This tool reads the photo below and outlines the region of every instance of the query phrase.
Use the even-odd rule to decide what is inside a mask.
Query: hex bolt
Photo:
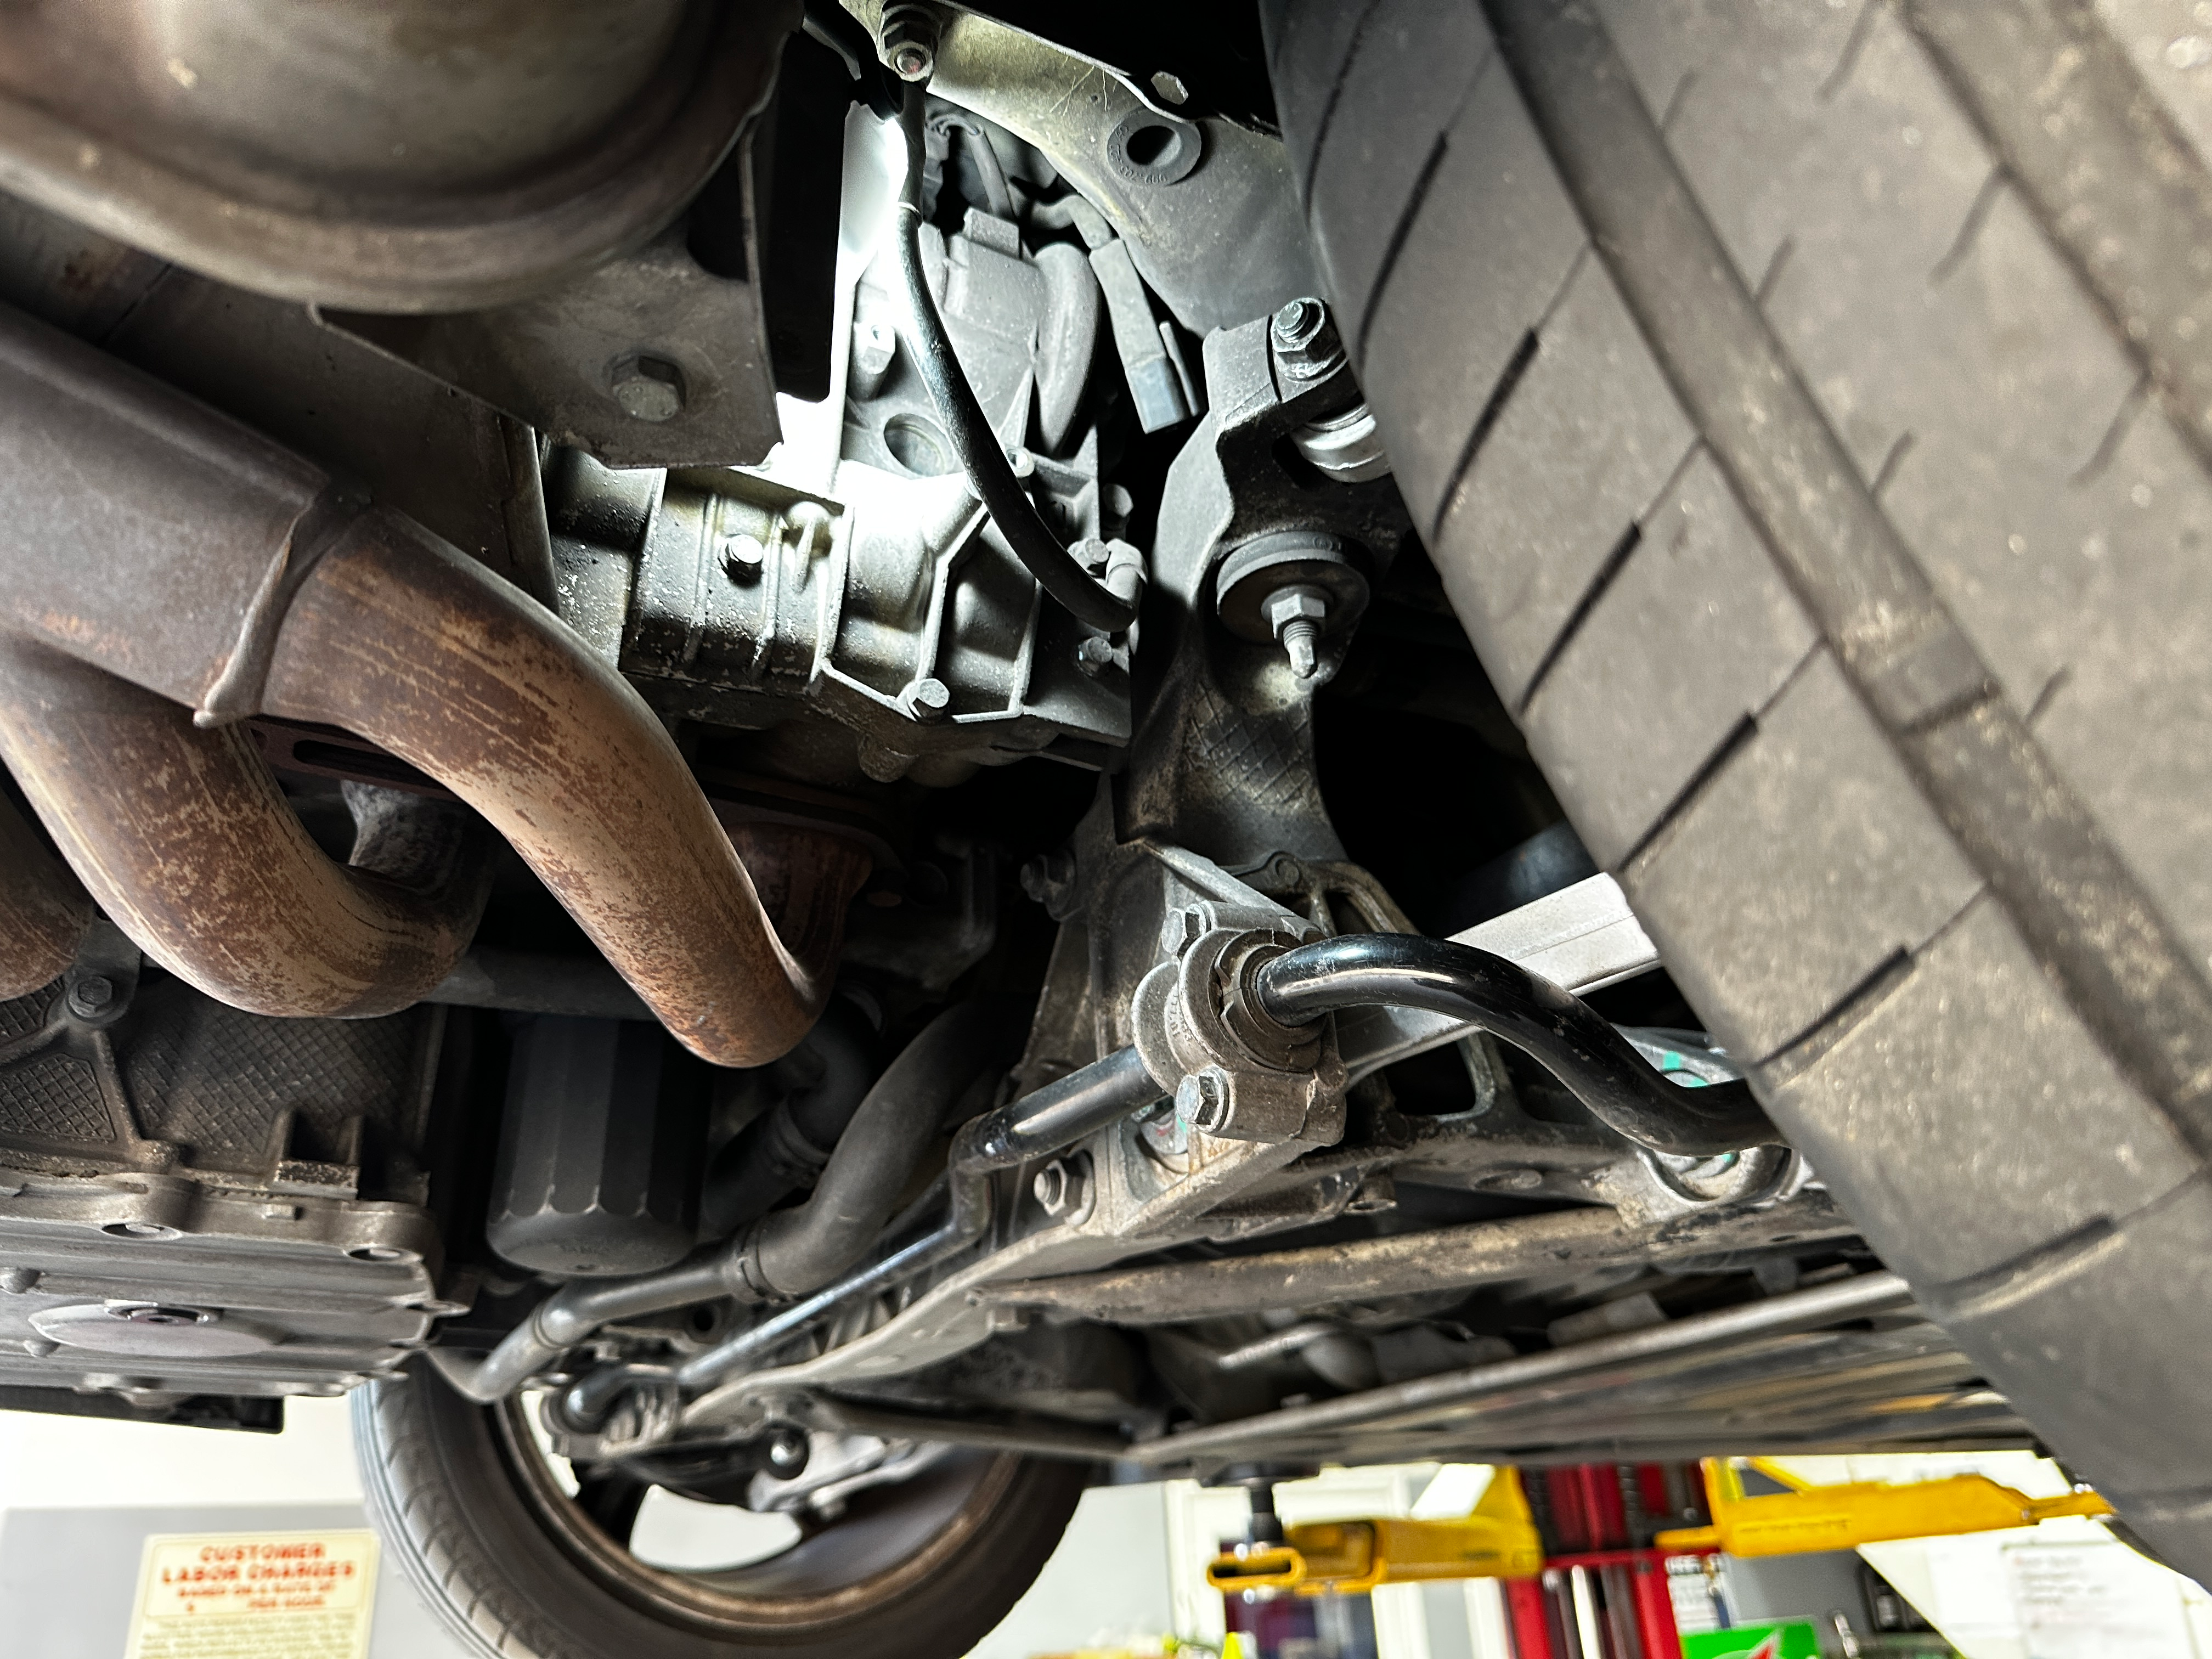
[[[766,549],[759,539],[752,535],[741,533],[730,538],[724,549],[723,561],[726,570],[734,580],[750,580],[761,574],[765,566]]]
[[[1229,1109],[1227,1076],[1220,1068],[1210,1066],[1200,1072],[1185,1075],[1178,1085],[1176,1100],[1177,1114],[1194,1127],[1208,1132],[1218,1129],[1226,1121]]]
[[[68,1001],[70,1011],[81,1018],[97,1018],[112,1006],[115,999],[116,987],[107,976],[88,973],[78,978],[69,987]]]
[[[896,5],[884,10],[878,38],[880,58],[900,79],[910,82],[925,82],[933,76],[939,35],[936,16],[926,8],[911,5]]]
[[[1273,317],[1269,337],[1277,365],[1290,377],[1301,380],[1317,380],[1334,371],[1346,360],[1341,342],[1327,306],[1317,298],[1304,297],[1287,301]]]
[[[926,677],[913,683],[901,699],[909,717],[917,720],[931,720],[941,718],[947,713],[951,699],[949,689],[939,679]]]
[[[803,1472],[809,1460],[811,1450],[811,1437],[803,1429],[787,1425],[771,1431],[765,1449],[769,1470],[778,1479],[790,1480]]]
[[[1279,589],[1268,597],[1262,611],[1276,639],[1284,647],[1294,676],[1302,680],[1311,679],[1317,672],[1320,631],[1328,615],[1328,595],[1317,586],[1298,585]]]
[[[1093,635],[1085,638],[1079,644],[1076,653],[1077,668],[1087,678],[1095,678],[1115,661],[1115,652],[1110,641],[1103,636]]]
[[[684,411],[686,400],[684,377],[678,365],[665,358],[648,354],[635,353],[618,360],[611,374],[611,389],[617,403],[631,417],[657,424],[672,419]]]

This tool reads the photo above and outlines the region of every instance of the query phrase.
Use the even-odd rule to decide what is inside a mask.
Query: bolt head
[[[92,974],[82,976],[74,982],[69,992],[69,1001],[72,1009],[82,1015],[92,1016],[105,1012],[115,1000],[116,988],[112,981],[105,975]]]
[[[789,1479],[802,1472],[809,1461],[811,1439],[804,1431],[794,1427],[785,1427],[775,1431],[769,1437],[766,1449],[766,1456],[770,1469],[778,1478]]]
[[[1200,1072],[1186,1075],[1178,1085],[1176,1103],[1178,1115],[1195,1128],[1212,1132],[1227,1121],[1229,1102],[1226,1076],[1217,1067],[1208,1067]]]
[[[916,719],[932,719],[943,715],[949,708],[951,693],[943,682],[934,678],[925,678],[917,681],[909,688],[905,698],[910,715]]]
[[[902,80],[911,82],[927,82],[933,74],[939,33],[935,18],[921,7],[901,6],[888,9],[884,17],[879,39],[882,60]]]
[[[611,390],[620,406],[634,418],[656,423],[666,422],[682,413],[686,404],[685,380],[680,367],[663,357],[638,352],[617,361],[611,375]]]

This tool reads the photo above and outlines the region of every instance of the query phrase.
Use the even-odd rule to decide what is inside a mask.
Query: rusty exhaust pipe
[[[556,617],[400,514],[369,505],[271,442],[78,342],[15,314],[0,314],[0,751],[89,890],[148,953],[215,996],[266,1013],[364,1012],[412,1000],[451,967],[475,921],[453,894],[428,898],[372,873],[339,868],[317,851],[232,723],[257,712],[340,726],[388,749],[439,781],[506,836],[678,1040],[710,1062],[751,1066],[781,1055],[809,1029],[827,995],[847,904],[870,869],[865,851],[828,833],[783,830],[758,843],[786,921],[782,934],[664,728],[634,690]]]
[[[72,962],[78,940],[91,917],[90,902],[73,877],[52,858],[34,832],[4,799],[0,799],[0,1002],[22,997],[58,978]]]
[[[769,924],[757,886],[666,733],[628,683],[532,600],[397,515],[371,511],[340,536],[300,585],[276,640],[260,705],[275,715],[337,726],[375,742],[444,783],[506,836],[675,1035],[702,1056],[727,1065],[757,1066],[786,1052],[810,1030],[827,996],[845,908],[871,868],[866,852],[842,838],[799,830],[758,844],[775,854],[787,937]]]
[[[469,944],[485,899],[482,882],[463,882],[463,890],[410,892],[391,876],[334,863],[310,838],[242,727],[195,730],[189,710],[37,642],[0,640],[0,749],[73,866],[85,874],[108,916],[155,959],[228,1004],[262,1014],[366,1017],[412,1006],[448,972]],[[450,803],[422,801],[421,808],[453,813]]]

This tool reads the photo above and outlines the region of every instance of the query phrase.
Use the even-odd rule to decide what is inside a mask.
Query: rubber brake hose
[[[900,121],[907,149],[907,176],[896,209],[899,264],[913,313],[917,368],[961,465],[1009,547],[1044,590],[1080,621],[1109,633],[1124,632],[1136,618],[1135,604],[1102,586],[1060,543],[1018,480],[997,434],[982,410],[951,346],[926,276],[920,240],[925,93],[921,83],[908,86]]]

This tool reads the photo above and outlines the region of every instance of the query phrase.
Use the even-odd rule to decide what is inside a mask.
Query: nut
[[[911,82],[926,82],[933,75],[939,32],[935,16],[925,8],[902,4],[888,9],[884,14],[879,36],[879,52],[882,61],[902,80]]]
[[[1317,298],[1305,297],[1287,301],[1274,315],[1270,326],[1270,339],[1277,368],[1294,380],[1316,380],[1335,371],[1346,361],[1341,342],[1326,305]]]
[[[1295,620],[1304,619],[1317,623],[1326,620],[1328,613],[1328,596],[1316,587],[1299,586],[1276,590],[1266,601],[1263,611],[1276,638],[1280,641],[1286,628]]]
[[[1301,681],[1313,679],[1319,669],[1320,629],[1328,616],[1328,596],[1318,587],[1300,585],[1277,589],[1266,600],[1262,611],[1277,641],[1283,645],[1294,676]]]
[[[611,389],[617,402],[633,418],[656,423],[666,422],[683,412],[686,400],[685,380],[679,367],[665,357],[636,352],[617,361],[611,373]]]
[[[1055,1219],[1066,1219],[1084,1209],[1088,1193],[1089,1162],[1087,1155],[1079,1153],[1067,1158],[1053,1159],[1036,1173],[1032,1183],[1033,1194],[1044,1213]]]

